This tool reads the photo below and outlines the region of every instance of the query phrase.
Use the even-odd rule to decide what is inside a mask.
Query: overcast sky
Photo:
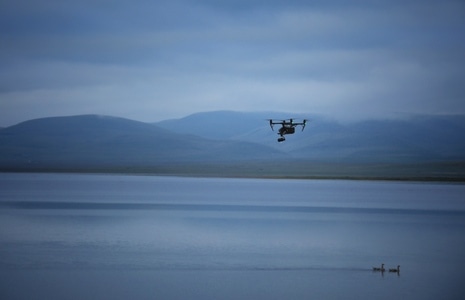
[[[296,0],[191,0],[144,1],[132,0],[41,0],[1,0],[0,8],[0,126],[8,126],[30,119],[49,116],[92,114],[112,115],[143,121],[154,121],[185,116],[200,111],[225,110],[248,111],[277,111],[324,114],[344,119],[391,117],[427,113],[465,113],[465,0],[312,1]]]

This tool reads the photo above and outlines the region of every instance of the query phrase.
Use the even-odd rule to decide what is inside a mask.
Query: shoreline
[[[304,172],[301,170],[256,170],[244,168],[229,168],[205,166],[185,167],[163,166],[165,167],[112,167],[80,168],[76,167],[70,168],[59,168],[55,167],[45,168],[7,168],[0,169],[0,173],[45,173],[68,174],[136,175],[145,176],[168,176],[187,177],[210,178],[277,179],[290,180],[342,180],[393,181],[416,182],[424,182],[465,183],[465,175],[460,172],[455,173],[421,172],[414,172],[408,169],[390,170],[388,171],[383,169],[375,171],[369,169],[359,170],[352,170],[336,171],[329,169],[308,170]]]

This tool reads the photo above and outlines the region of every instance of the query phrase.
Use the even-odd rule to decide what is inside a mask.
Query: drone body
[[[269,119],[269,123],[272,130],[274,130],[274,125],[281,125],[281,127],[278,132],[280,136],[277,140],[278,142],[282,142],[286,140],[285,139],[284,135],[289,134],[294,134],[295,132],[295,127],[298,126],[302,126],[302,131],[303,131],[306,125],[307,120],[305,119],[301,122],[294,122],[294,119],[278,120],[276,121],[272,119]]]

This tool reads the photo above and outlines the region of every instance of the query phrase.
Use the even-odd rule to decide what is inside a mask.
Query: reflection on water
[[[31,295],[61,299],[73,295],[75,299],[99,298],[176,299],[196,298],[209,299],[304,299],[313,298],[336,299],[387,298],[419,299],[458,298],[465,291],[461,284],[461,271],[465,264],[465,185],[386,182],[222,179],[133,176],[16,174],[0,174],[0,291],[11,298],[30,299]],[[372,267],[382,264],[391,269],[401,264],[401,273],[373,272]]]

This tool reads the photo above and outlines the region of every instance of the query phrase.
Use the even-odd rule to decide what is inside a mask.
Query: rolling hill
[[[109,116],[89,115],[44,118],[27,121],[10,127],[0,129],[0,171],[133,172],[143,173],[211,176],[327,178],[375,178],[437,180],[465,180],[465,116],[418,116],[401,120],[381,120],[350,123],[342,123],[317,115],[288,115],[277,113],[248,113],[221,111],[200,113],[174,120],[167,120],[152,124]],[[311,118],[304,131],[288,136],[285,143],[276,143],[277,134],[271,130],[266,118]]]
[[[45,118],[28,121],[0,130],[0,167],[4,169],[25,168],[72,168],[132,167],[155,166],[179,163],[200,162],[237,161],[259,159],[270,159],[280,155],[279,151],[265,146],[247,142],[211,140],[192,135],[176,133],[151,124],[115,117],[91,115]]]
[[[244,141],[257,143],[271,147],[286,153],[290,158],[324,162],[390,163],[409,163],[465,160],[465,116],[414,116],[405,119],[391,120],[376,120],[347,123],[341,123],[321,116],[297,115],[288,116],[282,113],[254,113],[226,112],[216,112],[198,113],[181,119],[164,121],[155,124],[161,127],[168,128],[176,132],[194,134],[208,138],[219,138],[237,141]],[[268,127],[266,119],[271,118],[311,118],[304,131],[287,137],[287,141],[283,143],[276,143],[277,134]]]

